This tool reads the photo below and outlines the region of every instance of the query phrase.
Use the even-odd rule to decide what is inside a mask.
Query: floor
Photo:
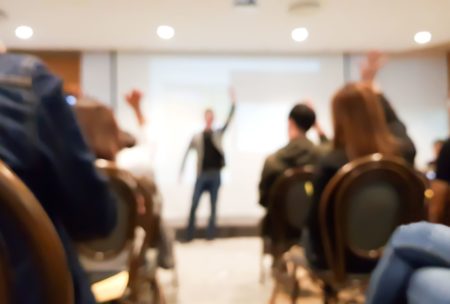
[[[269,278],[264,285],[260,283],[260,263],[261,243],[259,238],[233,238],[211,241],[197,240],[187,244],[176,243],[176,255],[178,267],[178,287],[174,287],[173,272],[160,271],[159,276],[165,292],[168,304],[259,304],[268,303],[273,289],[273,284]],[[306,304],[315,304],[321,303],[319,296],[303,298],[299,302]],[[290,304],[286,295],[278,294],[276,304]],[[269,269],[270,261],[266,261],[266,268]]]

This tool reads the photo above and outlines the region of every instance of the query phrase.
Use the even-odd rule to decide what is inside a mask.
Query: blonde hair
[[[350,160],[375,153],[380,153],[388,155],[397,155],[400,153],[399,144],[389,130],[383,110],[379,98],[369,85],[362,84],[349,84],[337,92],[332,101],[332,106],[334,129],[334,147],[337,149],[344,149],[347,155]]]

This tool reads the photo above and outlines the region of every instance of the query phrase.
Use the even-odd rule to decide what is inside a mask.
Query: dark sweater
[[[82,241],[105,236],[113,230],[116,224],[117,214],[116,201],[108,186],[105,178],[98,173],[93,164],[95,159],[85,143],[72,110],[65,100],[62,91],[61,81],[47,70],[39,60],[26,56],[6,54],[0,56],[0,73],[3,77],[0,83],[0,159],[4,162],[17,174],[33,193],[42,205],[52,221],[64,246],[72,279],[76,304],[90,304],[95,302],[88,280],[78,260],[77,252],[70,239]],[[15,297],[14,304],[45,304],[41,296],[41,278],[38,278],[22,231],[13,224],[6,213],[0,213],[0,229],[2,237],[8,247],[9,259],[15,276],[12,288],[12,292]],[[30,83],[30,86],[21,87],[21,82]]]
[[[299,167],[307,165],[315,165],[319,158],[320,149],[305,137],[292,140],[285,146],[267,158],[265,162],[259,186],[259,194],[260,192],[259,204],[267,209],[267,212],[262,223],[262,234],[271,238],[273,230],[272,225],[272,209],[276,202],[271,202],[271,195],[273,186],[280,175],[287,169]],[[292,231],[289,230],[285,233],[287,238],[299,240],[300,236],[297,228]]]
[[[224,167],[225,161],[224,156],[216,147],[213,142],[212,137],[212,131],[205,131],[203,134],[203,139],[204,155],[202,163],[202,172],[210,171],[219,170]]]
[[[436,178],[447,182],[450,183],[450,139],[447,139],[447,140],[444,144],[438,157],[436,165]]]
[[[313,143],[305,137],[291,140],[287,145],[268,157],[265,162],[263,169],[259,186],[259,204],[264,207],[269,206],[269,198],[271,189],[277,178],[287,169],[313,164],[317,162],[319,158],[319,151]]]

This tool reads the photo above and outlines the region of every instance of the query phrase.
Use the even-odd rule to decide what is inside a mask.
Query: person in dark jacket
[[[259,185],[259,204],[266,209],[266,214],[262,222],[262,235],[269,238],[272,242],[276,242],[273,235],[272,208],[276,208],[276,202],[271,202],[273,189],[276,180],[288,169],[302,167],[308,165],[315,165],[319,158],[320,149],[311,141],[306,137],[307,132],[314,126],[318,132],[322,142],[326,142],[328,140],[316,122],[316,115],[313,109],[305,103],[301,103],[294,106],[289,114],[288,121],[288,134],[289,140],[288,144],[271,155],[265,160]],[[294,244],[299,240],[300,236],[297,230],[295,231],[286,231],[286,239],[291,240]],[[279,254],[290,248],[283,248],[278,250]],[[284,247],[289,245],[278,244],[276,245]],[[277,252],[271,252],[277,258]]]
[[[378,85],[376,84],[375,79],[379,71],[387,63],[387,58],[381,53],[377,51],[372,51],[367,54],[366,60],[362,62],[360,69],[361,77],[361,82],[370,86],[374,93],[377,95],[383,111],[386,122],[390,131],[400,143],[402,147],[403,155],[408,162],[414,165],[416,154],[417,152],[413,141],[409,136],[405,125],[398,116],[396,112]]]
[[[436,179],[450,183],[450,138],[443,142],[442,147],[439,153],[438,157],[436,161]]]
[[[115,228],[117,213],[115,199],[109,190],[105,178],[98,174],[94,166],[94,157],[88,148],[81,134],[72,110],[65,100],[60,80],[48,71],[46,67],[36,58],[28,56],[0,53],[0,159],[4,162],[19,176],[35,195],[50,217],[63,243],[72,277],[76,304],[92,304],[96,303],[90,289],[90,284],[78,261],[77,254],[72,242],[107,236]],[[8,222],[7,214],[0,214],[0,231],[10,253],[10,259],[14,269],[15,279],[13,286],[17,304],[44,304],[40,295],[40,282],[36,275],[26,246],[19,231]]]

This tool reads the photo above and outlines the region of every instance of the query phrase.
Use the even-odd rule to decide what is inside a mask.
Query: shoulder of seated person
[[[289,151],[289,145],[287,145],[277,150],[273,153],[267,157],[267,160],[274,161],[280,161],[280,159],[284,157],[288,152],[286,151]]]
[[[276,163],[278,161],[277,152],[276,152],[272,154],[270,154],[270,155],[266,157],[265,162],[267,164],[272,165]]]
[[[44,65],[42,61],[42,60],[35,56],[27,54],[22,54],[6,53],[3,55],[8,57],[5,57],[9,60],[14,60],[15,62],[20,63],[21,67],[27,69],[32,69],[39,65]]]
[[[450,138],[448,138],[444,143],[442,146],[441,152],[442,150],[443,149],[450,149]]]
[[[319,164],[323,166],[338,167],[342,166],[343,165],[348,162],[348,159],[344,150],[340,149],[333,149],[321,157]]]
[[[264,166],[266,170],[268,170],[271,172],[279,171],[283,171],[286,167],[280,155],[277,155],[277,152],[270,155],[266,158]]]

